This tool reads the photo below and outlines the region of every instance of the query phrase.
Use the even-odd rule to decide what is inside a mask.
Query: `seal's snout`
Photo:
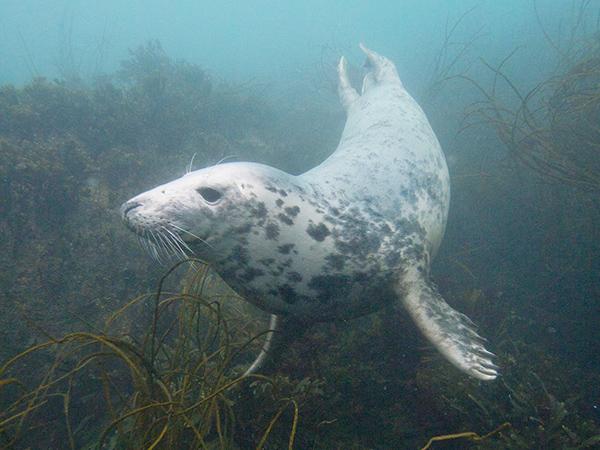
[[[124,203],[121,207],[121,216],[123,220],[127,221],[128,217],[127,216],[131,211],[141,206],[140,202],[129,201]]]

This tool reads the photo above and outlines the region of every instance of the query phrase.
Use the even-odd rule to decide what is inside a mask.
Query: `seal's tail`
[[[365,54],[367,58],[364,66],[369,70],[363,80],[361,95],[365,93],[374,86],[386,83],[393,83],[402,85],[394,63],[385,57],[369,49],[361,43],[360,48]],[[346,110],[361,96],[358,93],[351,85],[347,72],[347,64],[346,57],[341,56],[338,66],[338,92],[342,104]]]
[[[474,324],[467,316],[451,308],[445,301],[431,282],[420,272],[416,269],[412,269],[405,272],[398,283],[396,290],[404,306],[418,327],[429,341],[454,365],[471,376],[483,380],[494,380],[498,375],[497,367],[492,360],[495,355],[485,349],[483,345],[485,340],[476,333]]]

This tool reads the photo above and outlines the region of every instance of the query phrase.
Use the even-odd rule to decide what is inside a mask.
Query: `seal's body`
[[[429,267],[443,237],[450,196],[448,171],[440,145],[423,111],[403,87],[393,62],[363,47],[370,70],[364,79],[362,93],[358,94],[349,83],[343,57],[339,66],[339,94],[348,116],[338,149],[320,165],[299,176],[293,176],[268,166],[250,163],[223,164],[192,172],[179,179],[139,195],[123,205],[123,217],[129,227],[161,248],[184,254],[188,245],[198,244],[196,252],[209,261],[228,284],[249,301],[271,313],[315,321],[366,314],[392,302],[403,305],[429,340],[454,364],[471,375],[486,380],[496,378],[496,368],[468,318],[449,307],[429,280]]]

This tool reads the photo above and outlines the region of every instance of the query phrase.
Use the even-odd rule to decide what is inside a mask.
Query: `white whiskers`
[[[187,230],[184,229],[174,224],[170,224],[170,226],[181,232],[185,233],[198,240],[209,247],[212,248],[212,246],[207,242],[203,239],[200,238],[196,235]]]
[[[197,154],[198,153],[194,153],[191,159],[189,164],[186,169],[186,174],[192,172],[193,170],[193,163],[195,158]]]
[[[181,260],[190,258],[194,253],[189,244],[185,242],[180,233],[187,234],[211,248],[207,242],[194,234],[174,224],[167,224],[153,230],[145,230],[138,238],[140,245],[157,263],[162,264],[172,259]]]
[[[227,155],[229,156],[225,156],[218,161],[215,165],[218,165],[224,162],[229,159],[234,159],[239,157],[236,155]]]

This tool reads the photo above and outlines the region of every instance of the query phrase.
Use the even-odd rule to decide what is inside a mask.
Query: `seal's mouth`
[[[135,210],[142,206],[142,203],[130,201],[122,205],[121,210],[122,219],[128,229],[132,231],[137,237],[141,247],[154,259],[160,263],[176,260],[181,260],[188,259],[196,254],[191,247],[198,242],[209,247],[211,246],[205,240],[186,229],[184,225],[166,221],[156,221]]]
[[[121,212],[122,218],[125,220],[127,218],[127,214],[131,211],[141,206],[141,203],[137,202],[128,202],[124,204],[123,204],[121,208]]]

